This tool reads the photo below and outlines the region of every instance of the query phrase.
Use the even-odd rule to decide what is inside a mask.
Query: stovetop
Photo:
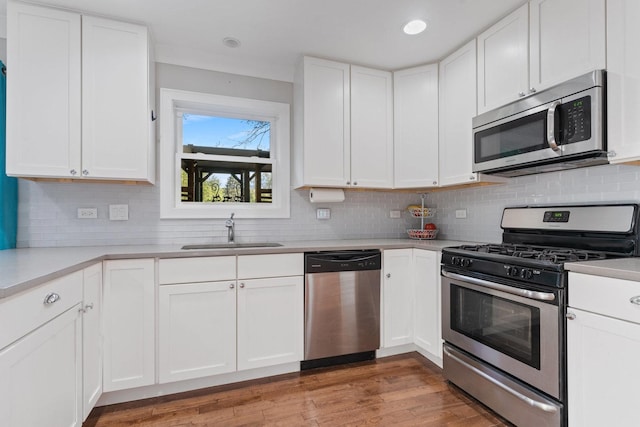
[[[483,253],[492,254],[497,254],[512,257],[543,261],[555,264],[561,264],[565,262],[571,262],[593,260],[601,260],[610,257],[605,252],[590,251],[578,249],[524,245],[516,244],[503,243],[497,244],[463,245],[456,248],[463,251],[477,252],[480,257]]]

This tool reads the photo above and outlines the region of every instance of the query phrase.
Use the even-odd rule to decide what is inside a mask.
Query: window
[[[289,104],[166,89],[161,89],[161,218],[226,218],[233,212],[239,218],[289,218],[290,181],[289,170]]]

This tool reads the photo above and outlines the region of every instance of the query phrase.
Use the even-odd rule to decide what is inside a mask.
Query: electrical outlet
[[[80,219],[97,219],[97,208],[78,208],[77,211],[77,218]]]
[[[467,218],[467,210],[465,209],[457,209],[455,212],[455,217],[458,219],[463,219]]]
[[[109,219],[113,221],[116,220],[129,220],[128,209],[128,205],[124,205],[109,205]]]
[[[331,215],[331,212],[329,208],[318,208],[316,211],[316,218],[320,220],[326,220],[330,219]]]
[[[390,218],[395,218],[393,219],[401,218],[401,211],[399,210],[391,210],[390,213]]]

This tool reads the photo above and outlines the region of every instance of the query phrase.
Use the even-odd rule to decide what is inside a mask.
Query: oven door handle
[[[445,347],[443,347],[443,351],[447,354],[446,355],[481,377],[502,389],[508,393],[521,400],[533,407],[540,409],[545,412],[554,413],[558,410],[555,406],[538,401],[526,396],[502,383],[479,369],[462,360],[453,354]]]
[[[531,299],[543,301],[554,301],[557,296],[553,293],[542,292],[523,289],[500,284],[485,280],[445,271],[442,271],[442,275],[445,277],[459,280],[485,287],[497,290]]]

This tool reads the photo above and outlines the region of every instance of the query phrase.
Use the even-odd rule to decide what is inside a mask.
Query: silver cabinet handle
[[[59,294],[53,292],[46,295],[43,303],[45,304],[43,305],[49,305],[53,304],[59,300],[60,298]]]
[[[470,180],[472,181],[476,179],[475,176],[474,177],[473,175],[469,177],[469,181]]]
[[[89,175],[89,171],[85,169],[82,171],[82,175],[86,176]]]
[[[85,310],[89,309],[93,309],[94,308],[94,304],[92,303],[88,304],[86,304],[84,308],[85,308]]]
[[[70,174],[73,176],[74,176],[78,173],[77,172],[75,169],[71,169],[73,170],[70,170]]]
[[[386,276],[386,278],[391,278],[391,274],[389,273],[387,273]]]
[[[433,181],[433,185],[437,185],[439,183],[437,181]]]
[[[556,407],[530,398],[511,388],[490,376],[484,372],[469,364],[454,355],[446,347],[442,349],[446,355],[469,369],[476,374],[500,388],[506,392],[523,401],[532,407],[540,409],[545,412],[554,413],[558,411]]]
[[[555,114],[556,108],[560,105],[560,101],[554,101],[549,108],[547,114],[547,138],[548,146],[554,151],[559,151],[560,147],[557,144],[555,136]]]
[[[635,296],[629,299],[630,303],[637,305],[640,305],[640,296]]]
[[[230,289],[234,289],[235,287],[235,286],[232,282],[229,286]]]
[[[357,181],[354,181],[353,183],[354,187],[356,185],[358,185]]]
[[[533,87],[532,86],[529,90],[529,93],[535,93],[538,91]]]
[[[245,286],[245,284],[244,283],[240,283],[240,288],[244,288]]]
[[[348,181],[347,180],[346,185],[351,185],[351,183],[352,182]]]
[[[576,315],[575,314],[571,312],[567,312],[565,317],[569,320],[574,320],[576,319]]]
[[[524,91],[522,91],[518,93],[519,98],[520,97],[524,97],[526,95]]]
[[[545,301],[552,301],[556,299],[555,293],[549,293],[522,289],[493,282],[473,277],[466,276],[446,271],[444,271],[440,274],[445,277],[458,280],[496,290],[531,299]]]

